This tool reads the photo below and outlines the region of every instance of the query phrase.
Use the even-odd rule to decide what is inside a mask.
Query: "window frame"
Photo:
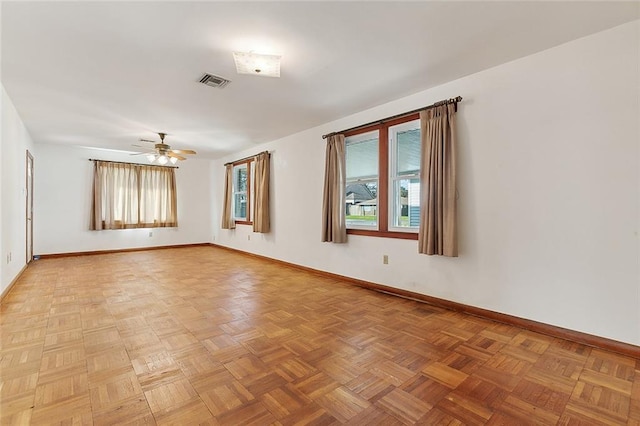
[[[390,152],[391,147],[389,139],[389,128],[401,124],[419,119],[419,113],[414,113],[406,116],[360,128],[349,131],[344,133],[345,139],[349,137],[377,130],[379,139],[378,144],[378,159],[379,163],[378,170],[377,209],[378,217],[378,224],[377,229],[373,229],[353,228],[347,227],[347,234],[354,235],[414,240],[418,240],[418,234],[415,230],[407,231],[396,231],[400,228],[394,228],[390,229],[390,213],[391,205],[389,195],[391,177]]]
[[[232,171],[233,180],[232,201],[233,216],[235,224],[248,225],[253,225],[253,179],[253,173],[255,158],[248,159],[239,161],[232,163],[233,173]],[[235,183],[235,171],[236,167],[246,165],[247,175],[247,185],[246,194],[247,204],[246,208],[247,216],[246,218],[237,218],[235,212],[235,197],[237,193]]]
[[[389,132],[389,197],[388,201],[389,217],[388,229],[393,232],[400,232],[419,233],[419,226],[413,226],[403,227],[395,225],[396,203],[397,199],[395,198],[396,182],[404,180],[418,180],[418,185],[420,185],[420,165],[415,173],[400,174],[397,169],[398,165],[398,143],[397,134],[401,132],[416,130],[420,130],[420,124],[419,120],[409,120],[401,123],[388,126]],[[410,211],[411,206],[409,203],[407,206],[410,221],[411,216]],[[420,193],[418,193],[418,201],[420,198]],[[409,202],[410,197],[407,196]]]

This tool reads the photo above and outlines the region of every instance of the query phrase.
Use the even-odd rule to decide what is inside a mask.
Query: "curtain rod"
[[[439,101],[431,105],[403,113],[395,115],[378,120],[346,129],[341,131],[328,133],[322,136],[322,139],[325,139],[336,134],[344,133],[362,128],[368,127],[375,124],[381,124],[388,121],[399,118],[405,117],[421,111],[431,109],[439,106],[453,103],[456,104],[464,99],[460,96],[459,96],[445,100]]]
[[[253,158],[257,157],[260,154],[265,153],[270,154],[269,151],[264,151],[257,154],[245,157],[234,161],[230,162],[224,164],[225,166],[237,163]]]
[[[148,166],[163,167],[170,168],[174,168],[178,169],[180,167],[176,166],[167,166],[148,164],[134,163],[117,161],[113,161],[96,159],[91,159],[90,157],[89,161],[98,161],[107,163],[128,164],[133,165]]]

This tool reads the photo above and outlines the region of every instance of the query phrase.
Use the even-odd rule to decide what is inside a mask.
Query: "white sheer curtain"
[[[177,227],[177,193],[175,175],[175,170],[169,167],[151,166],[100,161],[94,161],[94,182],[90,230],[139,228],[144,227]]]
[[[177,205],[176,194],[175,173],[173,168],[153,166],[141,166],[139,170],[140,195],[139,200],[139,225],[146,227],[166,227],[177,226]]]

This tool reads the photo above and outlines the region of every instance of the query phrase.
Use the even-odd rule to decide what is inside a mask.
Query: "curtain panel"
[[[225,181],[224,196],[222,214],[222,218],[221,229],[235,229],[236,226],[233,214],[232,204],[233,200],[233,164],[227,164],[225,171]]]
[[[421,128],[421,147],[422,151],[420,177],[421,183],[420,218],[418,244],[420,253],[430,255],[440,255],[454,257],[458,255],[456,214],[457,216],[456,183],[456,104],[448,104],[439,106],[420,112]]]
[[[327,137],[326,149],[324,185],[322,217],[322,242],[347,243],[346,214],[345,185],[346,181],[345,138],[341,133]]]
[[[150,166],[135,164],[94,161],[94,178],[90,230],[95,230],[158,227],[177,227],[177,192],[175,174],[175,169],[170,167]]]
[[[256,156],[254,184],[255,191],[254,196],[254,207],[253,232],[266,233],[270,232],[270,211],[269,198],[270,164],[270,156],[268,152],[262,152]]]
[[[140,222],[143,227],[162,227],[177,226],[177,205],[175,172],[175,168],[141,166],[139,169],[139,200]]]

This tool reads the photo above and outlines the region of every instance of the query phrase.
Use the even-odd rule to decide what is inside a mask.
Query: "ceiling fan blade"
[[[148,155],[151,153],[139,152],[137,153],[130,153],[129,155],[135,156],[136,155]]]
[[[186,160],[186,158],[182,156],[177,154],[173,151],[169,151],[168,153],[167,151],[167,156],[177,158],[179,160]]]
[[[179,150],[173,149],[172,152],[178,154],[186,154],[188,155],[197,154],[196,151],[192,150]]]
[[[141,139],[143,138],[139,139],[139,141],[144,142],[146,142],[155,144],[158,142],[149,140],[145,139]]]

